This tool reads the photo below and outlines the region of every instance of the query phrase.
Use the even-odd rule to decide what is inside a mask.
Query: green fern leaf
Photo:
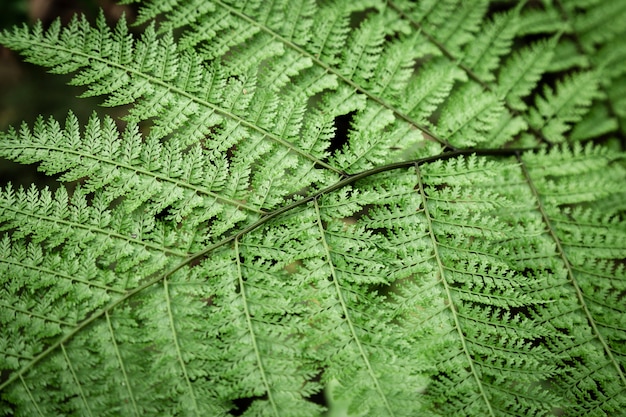
[[[484,28],[480,35],[470,43],[464,52],[464,57],[463,64],[484,81],[492,81],[495,77],[490,73],[493,69],[497,68],[500,56],[506,54],[511,48],[511,43],[515,35],[517,28],[516,21],[516,13],[512,13],[496,16],[489,26]]]
[[[316,1],[125,0],[139,5],[132,31],[123,18],[111,29],[102,12],[91,25],[87,18],[1,30],[0,42],[55,74],[68,74],[82,96],[102,96],[105,107],[122,107],[123,122],[94,113],[83,122],[71,112],[63,123],[44,117],[0,133],[0,157],[32,165],[61,184],[53,189],[2,184],[0,195],[0,414],[22,416],[406,416],[575,416],[620,415],[626,407],[626,294],[625,87],[622,3],[608,0],[566,2],[438,1]]]
[[[553,42],[546,42],[533,45],[523,49],[516,55],[507,60],[501,69],[499,76],[498,92],[513,109],[520,111],[526,110],[527,106],[520,98],[526,97],[534,87],[547,67],[552,57],[553,46]]]
[[[530,111],[530,122],[533,127],[540,129],[551,142],[559,143],[565,139],[564,133],[570,128],[568,123],[578,122],[587,111],[593,99],[597,97],[597,79],[594,73],[580,73],[557,84],[556,91],[546,87],[544,91],[544,96],[537,99],[535,108]]]

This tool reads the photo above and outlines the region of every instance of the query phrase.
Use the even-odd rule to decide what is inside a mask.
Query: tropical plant
[[[42,116],[32,127],[25,125],[0,134],[0,156],[58,175],[59,189],[3,187],[0,197],[0,410],[4,415],[245,416],[498,416],[515,415],[620,416],[626,409],[626,168],[623,150],[626,143],[626,2],[622,0],[465,1],[457,0],[271,1],[145,0],[138,6],[137,33],[122,19],[111,29],[102,15],[92,24],[79,15],[67,25],[16,27],[0,33],[0,42],[56,74],[73,74],[71,85],[83,86],[83,96],[104,96],[104,106],[128,106],[123,128],[110,116],[95,114],[83,124],[71,113],[63,123]]]

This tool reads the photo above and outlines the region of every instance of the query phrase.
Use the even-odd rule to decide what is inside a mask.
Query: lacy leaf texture
[[[105,107],[124,106],[123,124],[103,112],[81,122],[71,113],[61,122],[47,117],[0,134],[0,157],[35,165],[60,181],[57,189],[1,187],[0,201],[0,415],[25,416],[626,416],[626,75],[626,0],[464,1],[459,0],[267,1],[149,0],[139,2],[136,22],[108,24],[102,14],[92,22],[78,15],[68,24],[21,26],[1,31],[0,43],[56,74],[72,74],[71,83],[86,96],[101,96]]]

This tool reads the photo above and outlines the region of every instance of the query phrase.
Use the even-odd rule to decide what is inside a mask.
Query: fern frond
[[[145,213],[158,214],[167,209],[169,220],[179,223],[193,212],[196,219],[192,227],[199,227],[200,223],[209,219],[215,219],[214,229],[207,233],[219,235],[247,217],[255,218],[264,211],[243,202],[245,196],[240,193],[223,193],[224,188],[237,189],[231,186],[233,177],[241,174],[231,171],[229,176],[229,162],[223,158],[215,158],[216,152],[203,150],[199,144],[189,147],[177,140],[171,140],[163,144],[151,137],[144,142],[135,125],[130,124],[124,133],[120,135],[112,119],[106,118],[101,122],[94,114],[81,133],[76,117],[70,114],[63,129],[56,121],[39,119],[32,130],[24,125],[19,132],[11,130],[4,135],[0,151],[1,155],[25,163],[39,162],[41,170],[51,175],[63,173],[60,179],[67,182],[80,181],[86,192],[102,191],[99,197],[105,206],[123,198],[123,209],[130,214],[140,205]],[[194,244],[188,241],[188,248]],[[135,235],[144,236],[136,231]]]
[[[465,74],[455,66],[449,66],[439,60],[432,60],[421,69],[409,85],[402,99],[404,111],[416,120],[425,123],[430,122],[430,117],[434,113],[449,94],[456,81],[466,81]]]
[[[624,239],[625,223],[623,217],[601,216],[594,208],[611,193],[607,189],[622,182],[626,172],[621,164],[605,151],[600,149],[576,147],[571,154],[555,149],[551,153],[553,180],[547,180],[542,162],[546,154],[530,155],[524,159],[523,168],[538,199],[542,216],[547,228],[547,233],[556,246],[556,255],[561,258],[560,274],[554,275],[555,285],[568,285],[570,296],[570,313],[563,316],[563,309],[554,309],[553,323],[557,329],[572,329],[566,333],[569,337],[560,342],[557,349],[567,353],[565,360],[572,365],[559,380],[564,397],[575,406],[569,409],[569,415],[578,415],[619,412],[625,404],[623,394],[626,386],[625,359],[622,348],[624,304],[623,300],[622,261],[626,253],[615,243]],[[586,180],[577,184],[576,191],[569,195],[554,192],[557,183],[563,183],[583,173],[590,178],[604,178],[600,181]],[[571,210],[571,204],[585,202],[587,209],[577,208]]]
[[[497,91],[514,110],[524,111],[527,107],[522,98],[526,97],[536,85],[540,78],[543,71],[547,68],[553,53],[553,41],[537,43],[522,49],[515,55],[507,60],[502,67],[498,76],[498,86]]]
[[[411,25],[418,30],[422,31],[435,50],[446,57],[448,67],[456,68],[466,75],[461,79],[471,85],[463,87],[479,95],[478,101],[483,103],[480,107],[493,99],[489,97],[494,94],[503,103],[493,103],[493,108],[488,110],[484,108],[473,114],[467,113],[461,116],[466,120],[460,123],[469,127],[469,132],[459,132],[461,136],[467,134],[471,139],[458,144],[451,140],[454,146],[477,146],[480,142],[474,142],[478,139],[475,134],[484,132],[485,137],[481,141],[487,141],[495,146],[511,141],[523,129],[527,127],[527,122],[523,116],[517,115],[519,101],[512,97],[512,104],[507,101],[505,96],[501,96],[501,91],[513,87],[508,85],[500,86],[493,83],[495,76],[491,71],[498,63],[502,55],[506,54],[516,33],[519,12],[526,2],[520,2],[516,7],[508,12],[494,15],[494,21],[484,25],[482,34],[475,39],[462,50],[454,50],[447,47],[434,32],[429,32],[416,16],[412,16],[410,12],[413,6],[405,4],[403,9],[392,2],[392,7],[409,20]],[[535,62],[535,66],[528,69],[537,79],[549,67],[545,59]],[[450,111],[456,103],[454,99],[441,109]],[[444,117],[441,127],[450,128],[448,119]],[[540,132],[534,131],[535,136],[541,141],[545,141]],[[500,81],[512,82],[505,78],[509,74],[501,74]],[[483,132],[474,132],[478,125]],[[441,130],[433,129],[437,134],[442,135]],[[490,117],[493,122],[485,123]],[[454,110],[455,115],[462,113]],[[515,77],[524,75],[515,73]],[[531,87],[534,81],[529,81]],[[474,129],[468,126],[474,125]]]
[[[626,4],[619,2],[598,2],[596,6],[586,10],[586,13],[577,13],[574,19],[574,30],[585,51],[593,51],[597,45],[606,43],[606,42],[623,35],[625,30],[623,26],[623,22],[626,17]],[[564,4],[565,8],[569,6]]]
[[[590,72],[585,73],[579,73],[562,81],[558,82],[555,89],[545,86],[544,91],[544,96],[536,99],[535,107],[529,111],[530,124],[534,127],[541,130],[548,140],[554,143],[559,143],[565,140],[564,133],[570,129],[570,124],[580,121],[589,108],[593,99],[598,97],[596,74]]]
[[[550,329],[535,325],[525,328],[523,310],[542,308],[541,280],[526,279],[516,270],[514,255],[508,252],[518,238],[523,242],[533,239],[532,223],[522,226],[502,224],[495,213],[519,213],[527,203],[516,202],[502,195],[490,195],[493,183],[514,185],[519,179],[514,175],[515,165],[503,165],[470,158],[426,165],[418,171],[418,194],[424,202],[419,210],[409,214],[418,227],[419,239],[398,243],[401,264],[421,264],[422,273],[400,287],[400,305],[407,305],[406,318],[416,330],[424,350],[416,349],[416,354],[425,354],[437,370],[426,392],[433,412],[449,415],[499,415],[504,410],[522,415],[536,412],[549,404],[552,396],[537,391],[532,385],[553,375],[555,368],[542,363],[542,358],[551,353],[540,346],[532,347],[539,338],[547,337]],[[525,358],[514,365],[505,358],[517,355]],[[515,412],[511,404],[518,404]],[[464,180],[473,187],[464,186]]]
[[[267,10],[275,10],[277,16],[287,14],[283,9],[276,10],[269,5],[243,10],[236,6],[229,6],[219,3],[230,15],[222,17],[233,25],[252,24],[260,30],[259,36],[272,42],[280,41],[284,53],[274,61],[302,60],[313,63],[313,67],[306,70],[306,80],[319,76],[319,71],[332,74],[341,80],[340,87],[348,86],[393,112],[398,119],[415,127],[433,136],[426,126],[417,123],[401,111],[396,97],[385,94],[375,95],[380,86],[370,85],[369,79],[379,78],[376,68],[380,71],[385,71],[385,64],[381,59],[382,43],[377,47],[377,42],[382,42],[382,36],[405,29],[403,25],[388,26],[387,23],[396,21],[395,15],[382,12],[361,21],[360,31],[355,31],[352,37],[347,37],[350,15],[371,7],[385,8],[364,2],[355,2],[349,6],[338,3],[322,4],[316,11],[313,23],[313,32],[299,37],[305,43],[297,45],[292,38],[299,36],[290,28],[285,36],[285,22],[278,17],[268,20],[259,16],[266,16]],[[211,22],[214,18],[211,12],[204,16],[200,16],[193,22],[188,22],[193,30],[188,32],[194,45],[208,41],[204,34],[212,32],[199,29],[207,22]],[[408,53],[402,57],[404,67],[409,67],[409,63],[426,52],[407,47],[406,42],[400,42]],[[256,36],[232,44],[232,48],[255,48]],[[250,61],[240,54],[234,54],[227,65],[231,65],[235,68]],[[181,22],[172,21],[171,24],[176,27],[183,26]],[[445,142],[440,138],[434,137],[438,142]],[[294,51],[300,58],[293,56]],[[400,84],[395,89],[401,89]],[[210,48],[217,47],[212,44]]]
[[[571,22],[565,21],[563,19],[557,8],[549,7],[544,9],[538,8],[530,8],[523,11],[520,15],[518,33],[521,35],[528,35],[546,33],[571,32]]]
[[[57,341],[75,334],[93,314],[101,314],[110,303],[119,299],[138,284],[144,274],[156,273],[187,255],[174,246],[173,232],[140,211],[131,214],[121,209],[110,210],[105,199],[98,194],[89,202],[84,191],[78,187],[69,198],[65,188],[60,188],[53,194],[47,190],[39,192],[34,188],[15,191],[9,187],[2,191],[1,214],[2,229],[12,231],[11,238],[5,237],[2,242],[3,297],[2,314],[3,327],[24,322],[24,317],[35,317],[36,322],[29,321],[28,329],[4,334],[2,369],[15,369],[16,365],[26,370],[41,359],[41,353],[54,347],[63,349],[54,353],[54,359],[33,371],[34,380],[22,380],[22,385],[7,393],[7,398],[17,399],[24,395],[33,400],[33,412],[52,413],[55,406],[48,399],[75,399],[69,408],[88,415],[98,413],[85,401],[101,397],[105,404],[109,403],[112,414],[119,410],[119,403],[115,404],[120,387],[128,386],[125,376],[119,374],[99,356],[86,354],[90,352],[105,352],[110,346],[111,329],[96,327],[102,334],[82,334],[70,348]],[[39,380],[59,387],[72,383],[75,390],[44,396]],[[103,373],[94,372],[90,367],[98,364]],[[133,362],[128,372],[139,362]],[[91,342],[81,346],[85,339]],[[98,343],[103,337],[107,343]],[[23,239],[31,242],[26,246]]]
[[[0,41],[53,73],[70,74],[85,96],[103,96],[105,106],[127,106],[122,129],[111,117],[93,115],[83,124],[71,113],[64,124],[44,118],[0,134],[0,155],[60,177],[57,191],[3,187],[0,192],[0,413],[14,415],[302,416],[474,416],[617,415],[626,407],[625,294],[626,223],[625,156],[616,149],[624,142],[626,107],[620,24],[602,31],[601,21],[621,18],[624,7],[613,0],[520,2],[494,1],[334,1],[126,0],[139,3],[137,36],[121,21],[109,29],[102,13],[91,26],[83,16],[68,23],[2,30]]]
[[[175,244],[177,240],[174,231],[168,230],[151,215],[138,210],[133,213],[128,213],[121,209],[109,210],[106,201],[97,195],[91,204],[87,202],[86,193],[79,188],[74,191],[71,200],[65,188],[61,187],[53,193],[46,189],[39,191],[33,186],[27,190],[20,189],[16,191],[10,185],[0,193],[1,214],[0,219],[2,230],[12,230],[15,237],[27,237],[34,242],[43,244],[48,250],[62,246],[82,247],[88,244],[97,248],[97,255],[104,264],[116,264],[116,268],[125,272],[141,267],[140,263],[147,260],[154,272],[163,266],[168,256],[185,257],[187,253],[178,249]]]
[[[495,78],[491,72],[498,67],[500,57],[506,54],[511,48],[511,44],[516,33],[517,29],[517,15],[519,12],[519,7],[513,11],[505,14],[496,15],[490,24],[485,27],[477,38],[472,41],[464,51],[463,64],[484,81],[489,82]]]
[[[415,3],[404,1],[398,2],[398,6],[428,33],[432,34],[438,42],[453,54],[458,53],[462,47],[472,41],[486,12],[488,3],[484,1],[478,1],[471,3],[454,0],[444,1],[426,1]]]
[[[159,38],[151,26],[134,46],[131,62],[124,62],[125,53],[122,58],[111,48],[100,48],[98,39],[127,40],[126,32],[124,21],[120,22],[114,34],[104,25],[104,19],[100,17],[97,29],[91,29],[85,19],[75,19],[67,29],[59,30],[57,26],[44,35],[40,30],[30,33],[27,29],[14,32],[15,38],[12,45],[17,48],[32,47],[29,53],[33,61],[44,63],[54,55],[54,62],[74,62],[74,67],[84,68],[73,80],[74,84],[91,86],[87,94],[111,94],[106,105],[117,105],[136,100],[134,108],[130,111],[129,120],[135,122],[150,119],[156,121],[151,133],[156,140],[174,134],[186,145],[202,139],[210,150],[224,145],[221,133],[228,132],[228,147],[232,147],[249,136],[252,142],[263,140],[274,141],[308,160],[310,169],[316,164],[339,171],[281,138],[270,122],[267,130],[259,126],[249,113],[249,108],[256,106],[255,100],[268,100],[264,95],[246,94],[255,84],[257,68],[251,68],[249,73],[228,78],[218,65],[198,70],[199,61],[192,51],[178,52],[169,34]],[[240,172],[247,170],[250,166],[243,166]],[[213,136],[208,140],[204,140],[206,135]],[[257,159],[261,156],[262,152],[257,152]],[[250,86],[245,85],[250,79]],[[268,152],[272,147],[265,147]]]
[[[435,132],[440,135],[450,138],[451,143],[461,148],[480,147],[486,140],[486,135],[496,127],[499,120],[505,115],[506,109],[503,102],[490,92],[483,92],[477,84],[467,84],[452,93],[442,108]],[[510,137],[498,139],[497,144],[509,141]]]
[[[536,15],[551,15],[557,17],[559,22],[552,28],[546,27],[545,32],[556,34],[566,33],[568,36],[562,36],[555,48],[554,57],[550,66],[551,71],[560,71],[576,69],[583,69],[598,73],[604,70],[611,59],[607,54],[608,50],[616,56],[620,55],[621,46],[617,46],[618,39],[622,39],[626,29],[621,23],[626,9],[621,2],[603,1],[577,3],[559,2],[546,5],[546,9],[536,13]],[[619,107],[619,99],[612,94],[615,89],[620,90],[622,83],[617,74],[621,74],[622,70],[617,70],[614,77],[607,74],[603,79],[600,89],[603,104],[609,108],[609,113],[616,118],[620,131],[624,130],[625,120],[616,109]],[[607,134],[600,130],[580,139],[594,138],[594,134]],[[599,88],[592,84],[591,88]],[[583,90],[583,95],[588,93]]]

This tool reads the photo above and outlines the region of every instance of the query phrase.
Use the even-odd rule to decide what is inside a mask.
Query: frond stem
[[[238,238],[234,239],[235,256],[237,267],[238,282],[240,289],[240,294],[242,298],[242,302],[248,330],[253,348],[255,353],[255,357],[261,376],[267,396],[272,408],[273,412],[276,417],[280,417],[277,406],[273,397],[269,382],[267,378],[261,355],[253,328],[251,315],[248,306],[248,304],[241,266]]]
[[[19,376],[19,377],[26,391],[28,396],[38,413],[41,417],[44,417],[44,415],[39,407],[37,402],[32,395],[31,391],[28,387],[22,375]]]
[[[108,328],[115,353],[123,375],[125,385],[128,392],[135,415],[139,417],[140,415],[131,387],[121,354],[118,347],[115,337],[114,330],[110,318],[109,311],[105,311],[105,315]]]
[[[61,344],[62,353],[68,366],[79,392],[79,394],[86,409],[89,416],[92,417],[93,414],[90,408],[81,384],[75,372],[65,348],[64,344]]]
[[[173,312],[171,306],[171,301],[168,284],[168,280],[167,278],[163,280],[164,292],[166,300],[166,304],[169,322],[176,351],[178,360],[180,365],[182,369],[183,375],[193,403],[193,407],[197,416],[199,410],[195,394],[188,374],[186,365],[183,359],[174,322]]]

